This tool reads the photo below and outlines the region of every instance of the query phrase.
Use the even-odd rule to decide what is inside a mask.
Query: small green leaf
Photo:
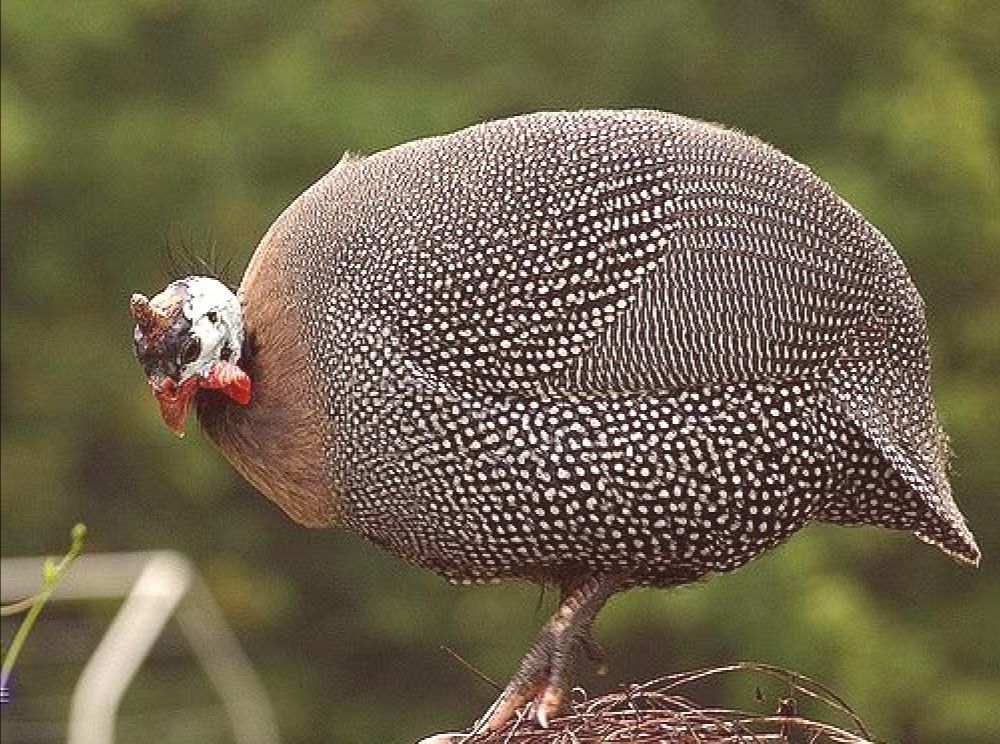
[[[43,570],[43,584],[47,587],[52,585],[58,580],[59,570],[52,557],[47,557],[44,563]]]

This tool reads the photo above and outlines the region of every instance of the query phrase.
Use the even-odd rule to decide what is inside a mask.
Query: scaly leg
[[[508,722],[522,705],[535,701],[535,719],[544,729],[549,721],[562,707],[570,685],[569,676],[579,651],[583,650],[592,656],[603,656],[600,647],[589,637],[590,626],[598,612],[622,582],[620,576],[591,576],[563,593],[559,607],[539,632],[523,658],[518,670],[499,697],[474,726],[472,734],[497,730]]]

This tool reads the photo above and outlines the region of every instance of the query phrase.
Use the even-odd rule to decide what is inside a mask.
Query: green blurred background
[[[240,480],[198,432],[179,442],[164,428],[131,350],[130,292],[155,292],[171,278],[163,247],[168,242],[233,257],[235,283],[257,241],[284,206],[349,150],[367,152],[500,116],[543,109],[646,106],[722,122],[752,132],[809,165],[884,231],[903,256],[927,302],[933,341],[936,398],[954,446],[956,496],[984,550],[983,568],[966,570],[906,534],[815,525],[739,573],[675,591],[637,591],[612,601],[596,627],[613,660],[608,679],[588,682],[591,692],[685,668],[745,657],[785,665],[823,680],[854,704],[882,739],[907,742],[1000,741],[1000,574],[998,416],[1000,405],[1000,3],[935,0],[790,2],[295,2],[151,0],[3,0],[2,28],[2,555],[61,551],[74,520],[90,526],[89,552],[175,547],[194,557],[263,676],[287,742],[407,741],[470,721],[494,694],[438,648],[447,643],[492,677],[505,679],[553,602],[528,585],[458,590],[342,532],[300,529]],[[46,652],[29,641],[23,659]]]

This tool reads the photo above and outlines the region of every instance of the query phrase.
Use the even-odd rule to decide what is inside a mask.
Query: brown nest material
[[[625,686],[619,691],[588,700],[579,688],[567,714],[552,720],[548,729],[542,730],[533,723],[526,710],[503,729],[467,739],[463,744],[595,744],[599,742],[632,744],[873,744],[873,739],[858,715],[840,698],[826,687],[802,675],[769,665],[750,661],[669,675],[641,684]],[[776,713],[764,714],[699,705],[689,695],[689,689],[697,683],[731,674],[748,674],[758,703],[767,704],[760,686],[764,680],[780,682],[788,692],[776,700]],[[852,731],[802,715],[798,711],[802,705],[818,709],[820,714],[838,716]]]

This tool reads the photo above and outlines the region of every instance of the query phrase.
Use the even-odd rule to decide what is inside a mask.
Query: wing
[[[461,388],[504,394],[557,395],[572,393],[657,392],[687,386],[766,378],[775,379],[827,376],[838,360],[863,358],[873,362],[885,356],[890,319],[920,305],[900,260],[884,238],[804,167],[750,137],[699,122],[650,112],[539,115],[490,124],[368,158],[359,165],[381,172],[379,183],[396,182],[394,191],[407,195],[396,209],[380,200],[398,223],[380,222],[379,238],[388,243],[388,305],[394,309],[401,341],[423,368]]]

